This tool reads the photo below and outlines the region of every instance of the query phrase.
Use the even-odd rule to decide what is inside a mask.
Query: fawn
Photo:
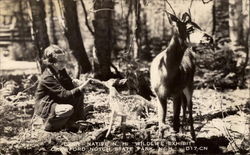
[[[90,80],[93,82],[99,83],[103,85],[108,88],[109,92],[109,104],[111,111],[109,124],[107,133],[106,134],[106,138],[110,135],[112,127],[116,118],[119,116],[121,117],[120,125],[123,133],[123,138],[125,138],[125,126],[126,120],[127,118],[132,119],[130,118],[137,119],[139,115],[140,116],[148,117],[149,113],[149,108],[154,109],[153,105],[147,100],[142,97],[138,95],[125,95],[121,94],[116,90],[115,86],[120,85],[124,85],[127,81],[127,79],[111,79],[105,82],[94,79]]]
[[[195,45],[205,44],[209,44],[213,41],[211,37],[203,31],[201,29],[198,25],[191,20],[191,16],[187,13],[182,14],[182,20],[172,14],[167,12],[170,23],[174,25],[174,30],[173,35],[169,44],[167,48],[157,55],[153,60],[151,64],[150,71],[150,76],[151,86],[157,96],[159,102],[158,107],[158,111],[159,131],[162,137],[164,136],[164,131],[166,127],[165,121],[167,109],[167,99],[173,98],[173,127],[175,132],[179,132],[180,122],[180,111],[182,105],[183,111],[183,125],[186,121],[186,107],[188,107],[189,120],[191,136],[195,141],[195,133],[193,125],[192,108],[193,81],[195,69],[194,61],[194,57],[190,48],[188,47]]]
[[[110,81],[104,82],[105,86],[109,88],[109,102],[110,108],[112,111],[110,116],[111,116],[109,125],[108,130],[106,134],[106,138],[110,135],[112,127],[114,123],[114,119],[118,116],[121,116],[121,120],[120,124],[122,128],[123,132],[123,136],[125,139],[125,131],[124,127],[127,117],[136,117],[144,115],[148,116],[149,112],[149,108],[153,108],[150,102],[138,95],[123,95],[118,92],[114,86],[118,83],[123,84],[128,80],[124,79],[119,80],[113,79],[108,80]]]

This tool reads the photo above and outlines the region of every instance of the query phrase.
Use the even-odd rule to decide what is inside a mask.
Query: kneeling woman
[[[76,120],[82,119],[83,113],[83,88],[85,84],[83,84],[75,88],[73,84],[75,82],[69,76],[64,68],[66,61],[65,56],[65,52],[59,47],[55,45],[51,45],[44,50],[43,61],[46,67],[41,76],[39,82],[35,97],[36,97],[35,111],[35,115],[37,115],[43,118],[44,126],[45,131],[57,131],[63,128],[71,126]]]

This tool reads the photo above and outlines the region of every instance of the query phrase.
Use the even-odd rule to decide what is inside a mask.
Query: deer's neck
[[[184,53],[187,48],[187,46],[184,41],[185,40],[178,35],[179,34],[174,34],[174,35],[171,40],[167,49],[166,50],[166,56],[165,61],[167,65],[167,70],[172,71],[177,71],[181,63]]]

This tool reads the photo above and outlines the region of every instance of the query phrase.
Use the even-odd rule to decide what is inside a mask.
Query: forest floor
[[[80,128],[74,132],[63,131],[57,132],[47,132],[39,129],[39,119],[32,120],[34,100],[33,95],[26,92],[7,96],[1,95],[0,102],[0,154],[38,154],[42,153],[49,154],[81,154],[85,153],[94,154],[155,154],[162,153],[166,154],[195,153],[207,153],[212,154],[233,153],[237,152],[242,153],[250,153],[250,110],[249,89],[229,90],[222,92],[211,89],[196,89],[194,92],[193,101],[194,105],[193,110],[194,124],[197,140],[193,142],[189,131],[182,131],[177,134],[171,132],[172,126],[172,118],[173,114],[171,100],[168,103],[167,121],[170,127],[166,132],[163,139],[158,139],[158,129],[156,104],[157,100],[153,97],[150,103],[148,116],[144,118],[134,117],[128,118],[126,126],[126,136],[124,137],[118,124],[119,118],[116,119],[115,127],[108,138],[105,137],[110,118],[110,112],[108,94],[103,87],[91,86],[86,88],[84,101],[85,107],[89,107],[87,118],[85,121],[79,121]],[[5,88],[0,89],[3,93]],[[30,125],[33,122],[34,128]],[[120,92],[125,94],[128,92]]]

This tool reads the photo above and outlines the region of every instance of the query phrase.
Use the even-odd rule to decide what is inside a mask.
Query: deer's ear
[[[182,15],[182,22],[186,23],[191,21],[191,19],[190,15],[186,12]]]
[[[179,22],[179,19],[174,15],[168,12],[166,12],[170,23],[171,24],[174,22]]]

